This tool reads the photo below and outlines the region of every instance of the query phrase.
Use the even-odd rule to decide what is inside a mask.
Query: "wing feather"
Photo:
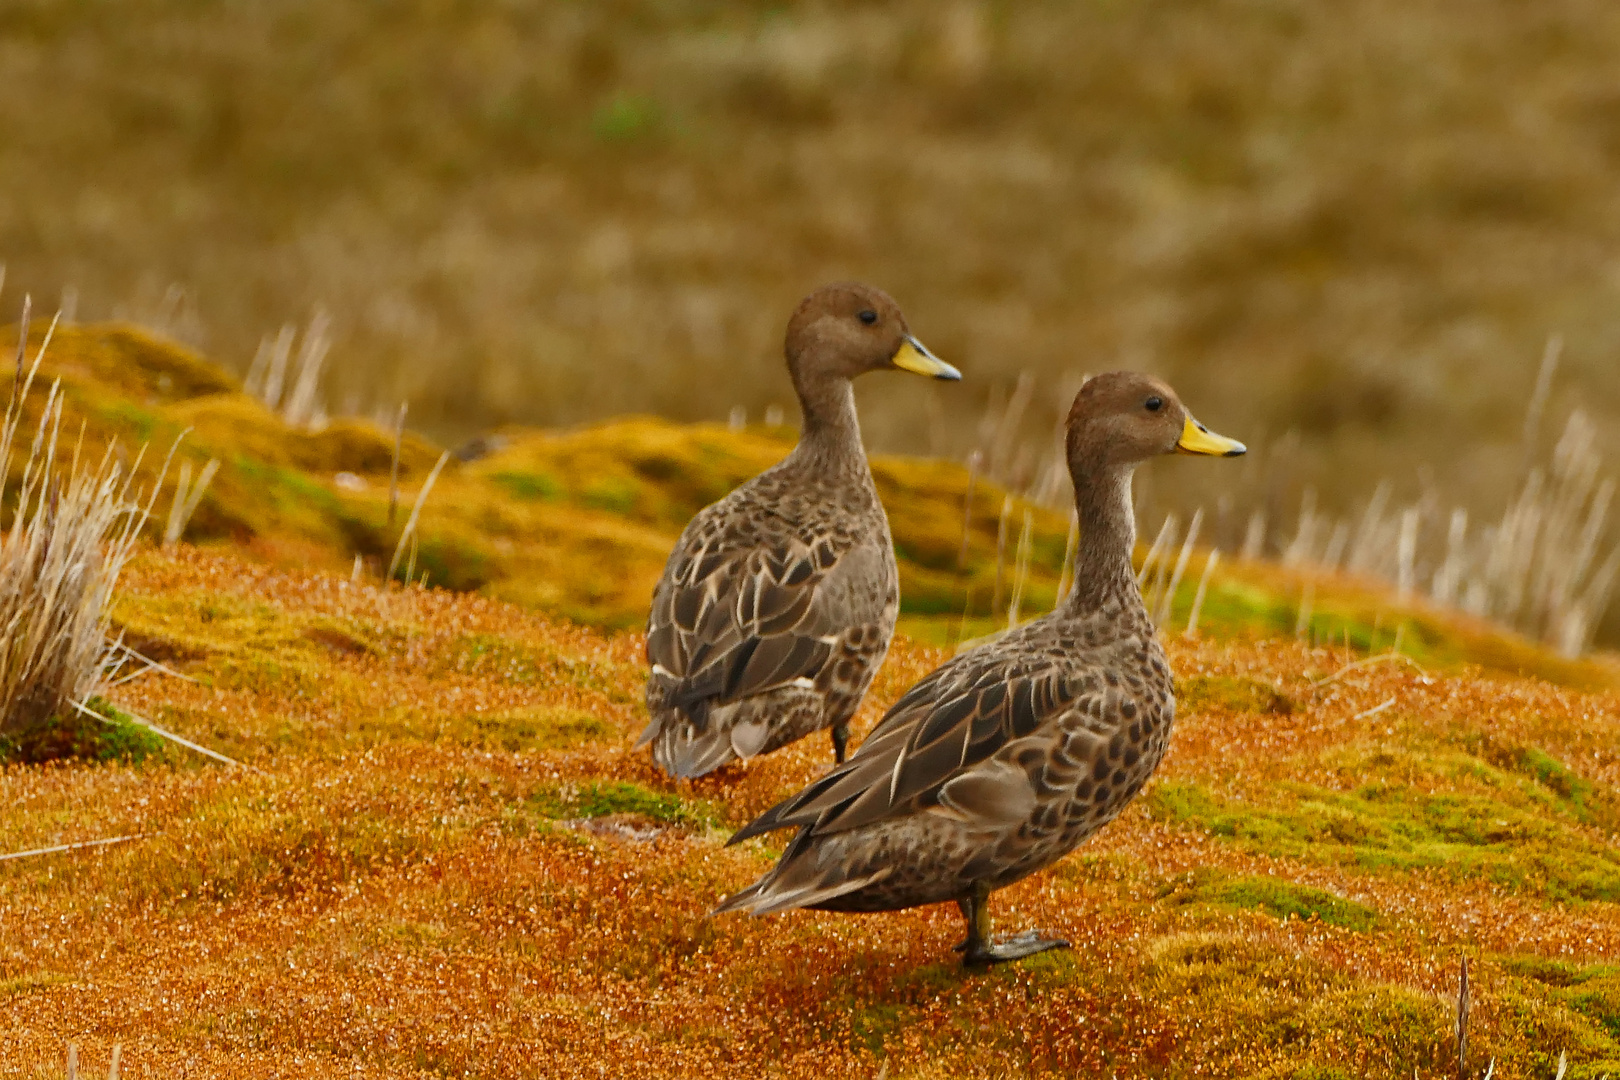
[[[716,515],[696,518],[681,539],[656,590],[648,624],[646,654],[668,704],[688,712],[697,723],[711,704],[735,701],[818,675],[832,653],[831,644],[846,627],[820,612],[818,592],[839,576],[847,543],[823,534],[798,535],[801,530],[771,516],[752,522],[750,531],[739,529],[737,521]]]
[[[1017,789],[1028,786],[1023,769],[986,766],[1004,746],[1032,736],[1073,707],[1079,689],[1049,656],[1012,653],[991,647],[961,655],[924,678],[894,705],[851,759],[797,794],[771,808],[732,837],[733,842],[788,826],[810,826],[811,835],[823,835],[865,826],[944,801],[952,811],[996,821],[1019,812],[1034,795]]]

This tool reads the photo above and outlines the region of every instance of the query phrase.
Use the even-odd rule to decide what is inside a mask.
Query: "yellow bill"
[[[907,335],[891,361],[894,367],[910,372],[945,380],[960,380],[962,376],[958,370],[934,356],[929,350],[913,337]]]
[[[1245,445],[1235,440],[1210,432],[1203,424],[1188,416],[1185,423],[1183,432],[1176,446],[1176,452],[1197,455],[1224,456],[1238,456],[1246,453]]]

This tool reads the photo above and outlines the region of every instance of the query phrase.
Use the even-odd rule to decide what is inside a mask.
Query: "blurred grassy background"
[[[1149,496],[1167,503],[1244,484],[1318,485],[1326,508],[1350,508],[1387,475],[1404,495],[1434,484],[1453,502],[1498,510],[1520,476],[1522,413],[1549,333],[1568,341],[1547,429],[1576,401],[1595,414],[1612,461],[1620,436],[1620,253],[1620,8],[1595,0],[1346,0],[1332,5],[1283,0],[754,4],[697,0],[519,3],[400,0],[388,3],[11,0],[0,6],[1,259],[9,265],[9,294],[62,295],[83,319],[121,313],[164,326],[241,370],[264,334],[321,306],[333,315],[332,408],[368,412],[410,399],[412,422],[446,439],[502,422],[566,423],[634,410],[702,420],[792,403],[778,359],[782,324],[796,298],[825,279],[858,276],[893,291],[921,337],[969,375],[959,388],[881,377],[862,389],[865,424],[876,449],[962,454],[1022,371],[1039,379],[1023,427],[1042,442],[1078,373],[1126,365],[1166,374],[1210,425],[1264,446],[1298,430],[1260,477],[1189,462],[1158,469]]]

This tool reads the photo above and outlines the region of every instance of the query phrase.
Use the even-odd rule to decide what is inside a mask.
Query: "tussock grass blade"
[[[1008,533],[1008,524],[1012,508],[1012,497],[1009,493],[1004,498],[998,525],[995,580],[991,608],[992,615],[1001,610],[1004,593]]]
[[[399,408],[394,428],[394,443],[390,471],[389,494],[388,525],[392,529],[397,513],[399,472],[403,435],[407,412],[407,403],[402,402]]]
[[[450,451],[444,451],[430,472],[418,494],[411,513],[396,545],[387,576],[388,580],[393,580],[408,544],[415,537],[420,515],[427,497],[443,468],[451,456]],[[411,563],[414,569],[414,553]]]
[[[95,840],[58,845],[4,854],[0,854],[0,861],[6,861],[93,848],[104,847],[145,838],[149,834],[141,833]]]
[[[304,333],[298,360],[298,373],[292,390],[283,409],[283,417],[290,426],[301,428],[308,426],[316,414],[319,378],[330,347],[329,333],[331,320],[324,310],[317,309]]]
[[[1008,630],[1016,628],[1027,583],[1033,540],[1033,515],[1032,510],[1025,508],[1022,528],[1016,551],[1014,582],[1012,595],[1008,609]]]
[[[193,485],[191,478],[191,467],[188,461],[181,462],[171,509],[165,524],[163,543],[164,548],[171,548],[178,544],[219,466],[219,460],[211,458],[204,466]]]
[[[245,764],[213,750],[190,741],[174,733],[160,727],[139,715],[121,707],[118,712],[160,737],[219,761],[225,764],[263,774],[264,770]],[[82,703],[76,701],[71,703],[74,709],[86,717],[95,719],[103,723],[112,723],[107,718],[92,710]]]
[[[1220,549],[1212,549],[1207,558],[1196,591],[1185,634],[1188,637],[1195,637],[1209,582],[1220,557]]]
[[[1200,507],[1192,516],[1176,562],[1167,584],[1158,597],[1158,605],[1155,615],[1155,623],[1162,626],[1170,620],[1175,595],[1190,560],[1203,519],[1203,511]]]
[[[1455,1033],[1457,1052],[1457,1073],[1460,1080],[1466,1078],[1466,1063],[1469,1015],[1471,1006],[1468,959],[1463,957],[1456,1010]]]
[[[1074,587],[1075,563],[1077,555],[1079,528],[1078,512],[1071,509],[1069,525],[1056,599],[1055,606],[1060,606]]]

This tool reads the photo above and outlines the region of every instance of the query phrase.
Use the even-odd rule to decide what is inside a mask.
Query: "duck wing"
[[[678,545],[654,594],[645,647],[654,678],[661,683],[666,705],[684,712],[701,727],[712,704],[730,702],[817,676],[838,638],[851,622],[822,595],[863,561],[843,559],[850,545],[830,531],[806,534],[772,517],[776,535],[741,537],[734,528],[696,528]],[[655,724],[642,739],[650,740]]]
[[[842,832],[940,804],[967,817],[1003,822],[1016,821],[1034,806],[1036,774],[1059,736],[1056,720],[1077,706],[1092,689],[1048,653],[1010,649],[1006,640],[955,658],[920,681],[892,707],[851,758],[796,795],[771,808],[732,837],[731,843],[785,827],[809,826],[809,836]],[[1034,760],[1007,766],[991,761],[999,751],[1018,740],[1028,740]]]

